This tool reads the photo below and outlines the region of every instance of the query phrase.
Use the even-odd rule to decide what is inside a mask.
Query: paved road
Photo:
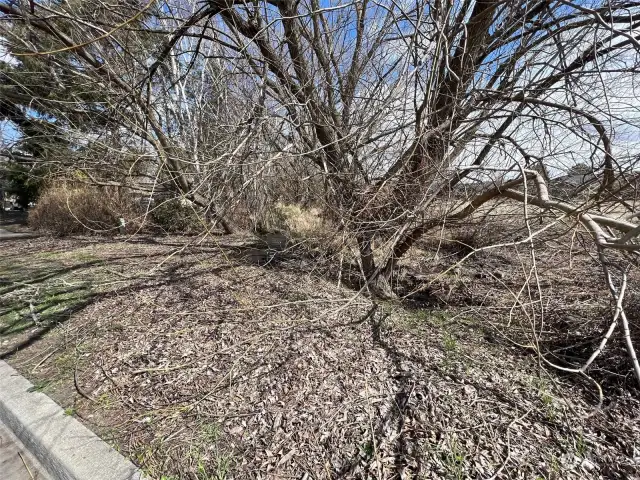
[[[44,470],[7,427],[0,423],[0,478],[3,480],[52,480],[44,471]]]
[[[37,235],[35,235],[31,233],[19,233],[11,232],[5,229],[1,228],[0,229],[0,240],[16,239],[25,238],[33,238]]]
[[[28,232],[24,232],[28,217],[28,212],[18,211],[0,211],[0,240],[10,239],[33,238],[36,234]],[[16,229],[20,232],[12,231]]]
[[[4,424],[0,423],[0,480],[50,480],[50,477],[44,473],[44,470],[9,429]],[[34,235],[27,233],[14,233],[0,227],[0,240],[9,239],[30,238]]]

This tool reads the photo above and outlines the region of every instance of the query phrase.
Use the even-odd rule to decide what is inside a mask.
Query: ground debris
[[[596,412],[594,398],[569,379],[538,369],[535,356],[525,355],[500,341],[487,342],[482,326],[471,325],[452,307],[434,306],[411,309],[396,303],[383,304],[371,315],[371,301],[316,274],[283,267],[269,268],[228,258],[214,242],[177,250],[176,241],[165,239],[147,243],[97,243],[91,240],[48,240],[49,258],[68,264],[98,260],[76,274],[101,285],[90,302],[48,330],[41,340],[11,356],[8,361],[37,381],[54,381],[45,391],[65,406],[73,406],[85,423],[108,439],[155,478],[274,478],[432,479],[449,478],[633,478],[639,473],[640,403],[630,394],[611,395],[603,409]],[[78,382],[95,402],[79,397],[72,386],[75,371]],[[129,276],[109,275],[105,267]],[[40,255],[35,247],[22,255]]]

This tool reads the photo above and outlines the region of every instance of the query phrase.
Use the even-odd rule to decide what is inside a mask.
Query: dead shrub
[[[289,245],[298,245],[315,257],[330,257],[341,251],[345,247],[342,236],[335,227],[325,218],[319,208],[305,208],[295,204],[277,203],[263,210],[260,215],[252,218],[251,230],[259,234],[277,234],[286,237]]]
[[[304,209],[297,205],[289,205],[278,203],[274,209],[274,216],[279,228],[289,232],[293,235],[299,237],[311,237],[324,234],[324,223],[319,209],[314,208],[308,209]]]
[[[265,209],[251,219],[251,229],[259,233],[274,232],[284,233],[292,237],[304,238],[313,237],[325,233],[325,225],[319,209],[314,208],[306,209],[294,204],[289,204],[277,203]]]
[[[142,219],[140,210],[132,196],[119,188],[112,187],[64,186],[49,187],[40,196],[34,208],[30,211],[28,219],[29,226],[36,230],[44,231],[57,236],[64,236],[76,234],[93,234],[112,235],[120,232],[119,223],[120,218],[124,219],[126,233],[134,233],[140,230]]]
[[[154,207],[151,213],[151,218],[155,227],[166,233],[172,233],[188,235],[200,233],[206,229],[206,227],[201,217],[192,204],[185,200],[174,198],[165,201]]]
[[[519,213],[515,214],[505,213],[506,214],[487,212],[489,213],[477,214],[459,223],[450,226],[449,231],[449,239],[462,253],[466,254],[478,249],[482,249],[499,244],[511,242],[521,239],[526,235],[526,227]]]

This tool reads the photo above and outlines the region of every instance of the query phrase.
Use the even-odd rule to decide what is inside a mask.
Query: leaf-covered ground
[[[0,268],[0,355],[66,408],[156,479],[369,479],[512,478],[535,479],[635,478],[640,476],[640,404],[634,388],[608,387],[602,409],[590,383],[541,367],[535,354],[491,333],[491,325],[502,321],[496,291],[508,296],[512,277],[496,270],[496,257],[487,257],[490,278],[469,270],[456,271],[450,281],[430,281],[428,293],[414,301],[375,302],[325,275],[311,259],[293,255],[266,265],[255,264],[253,250],[241,248],[245,239],[143,238],[128,241],[84,238],[64,240],[38,239],[1,242]],[[571,278],[571,266],[561,264],[547,275]],[[429,275],[428,269],[414,265],[413,277]],[[482,317],[478,297],[487,305]]]

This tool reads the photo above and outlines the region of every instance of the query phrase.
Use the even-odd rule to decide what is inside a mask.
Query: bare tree
[[[614,131],[625,124],[636,126],[615,113],[621,106],[612,89],[625,87],[623,79],[635,74],[637,41],[633,17],[637,4],[604,2],[587,8],[579,3],[475,2],[420,4],[354,2],[324,6],[314,2],[273,1],[248,4],[241,2],[210,2],[184,21],[165,44],[150,73],[150,80],[181,38],[192,35],[215,44],[229,68],[254,81],[265,93],[261,114],[282,119],[282,126],[271,141],[281,149],[292,142],[298,158],[314,163],[325,178],[328,202],[341,219],[341,224],[357,237],[362,265],[367,277],[388,293],[386,283],[396,261],[429,228],[460,212],[433,209],[434,202],[479,168],[499,166],[516,176],[522,168],[541,165],[543,171],[563,166],[562,143],[570,144],[581,162],[589,163],[602,180],[589,205],[599,203],[621,175],[633,168],[633,157],[614,146]],[[375,236],[382,239],[384,259],[377,265],[371,244]]]
[[[233,228],[224,220],[224,208],[269,176],[276,161],[313,174],[297,181],[322,180],[323,196],[317,199],[333,217],[334,224],[357,245],[358,260],[369,288],[379,295],[392,295],[391,282],[397,262],[426,232],[466,218],[487,202],[503,199],[520,203],[529,241],[539,233],[531,228],[530,211],[539,210],[572,220],[590,234],[598,252],[605,279],[617,306],[621,305],[626,277],[616,286],[610,273],[614,265],[637,262],[639,228],[633,222],[601,213],[611,201],[631,215],[637,208],[631,180],[637,171],[638,125],[636,88],[640,42],[637,18],[639,3],[604,0],[587,3],[563,0],[547,2],[461,0],[453,2],[319,2],[315,0],[207,1],[167,0],[120,8],[119,16],[105,20],[93,17],[74,4],[0,2],[0,11],[9,23],[3,34],[15,55],[48,58],[59,68],[109,91],[108,104],[117,124],[152,148],[163,171],[181,193],[206,209],[215,205],[214,216],[230,232]],[[576,164],[586,164],[598,183],[568,203],[554,197],[549,179]],[[636,376],[640,379],[637,357],[629,339],[628,348]],[[621,319],[627,339],[629,327],[618,307],[612,325]],[[479,181],[483,188],[468,189],[472,181]],[[215,82],[226,92],[216,93]]]
[[[207,62],[199,65],[201,78],[207,79],[188,91],[176,65],[163,69],[161,81],[141,95],[139,88],[148,68],[145,64],[153,48],[153,34],[146,31],[145,19],[150,10],[149,5],[139,10],[124,2],[115,13],[107,7],[88,10],[74,3],[62,5],[55,11],[48,5],[37,4],[33,14],[20,3],[10,2],[0,7],[6,21],[3,36],[8,49],[20,59],[21,65],[5,72],[4,77],[14,84],[16,94],[3,100],[4,116],[23,128],[35,122],[25,111],[27,107],[39,111],[40,120],[50,116],[53,121],[37,121],[53,132],[52,136],[85,147],[66,161],[72,160],[70,167],[82,170],[94,183],[111,185],[134,172],[130,165],[137,165],[136,176],[148,177],[147,189],[162,188],[175,191],[204,209],[229,233],[233,228],[215,204],[215,199],[200,180],[212,174],[198,172],[200,149],[195,138],[211,136],[212,129],[197,132],[181,126],[190,115],[209,115],[219,121],[214,103],[216,93],[215,76]],[[51,82],[45,89],[32,89],[19,81],[35,71]],[[208,152],[215,148],[220,153],[223,140],[207,138]],[[119,161],[121,148],[127,151],[131,159],[123,164]],[[52,90],[64,96],[61,100],[49,98]],[[175,108],[176,102],[180,102],[180,111]]]

